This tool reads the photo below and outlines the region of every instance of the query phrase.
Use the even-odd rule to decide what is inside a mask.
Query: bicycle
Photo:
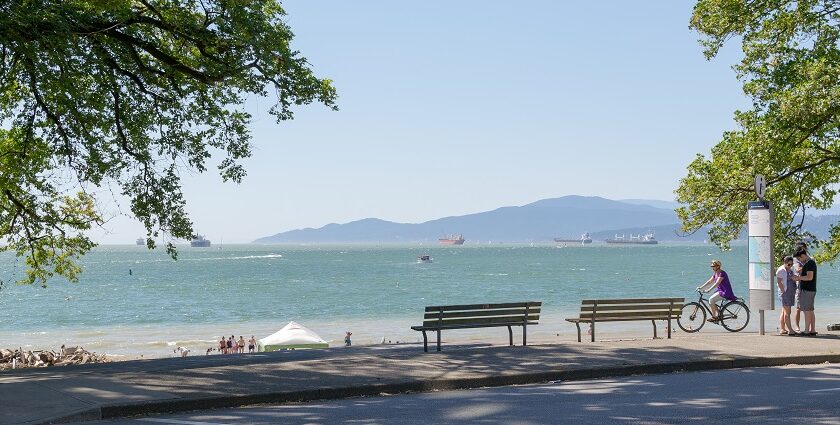
[[[707,314],[711,315],[709,300],[703,296],[703,291],[697,290],[699,297],[698,302],[690,302],[683,305],[680,315],[677,320],[678,325],[684,332],[691,333],[697,332],[704,326],[707,321]],[[749,322],[750,316],[750,310],[740,297],[735,300],[729,300],[723,303],[719,308],[719,319],[716,323],[720,324],[727,330],[731,332],[737,332],[743,330]]]

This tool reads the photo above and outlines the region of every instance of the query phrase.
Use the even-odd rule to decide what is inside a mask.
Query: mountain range
[[[558,198],[540,200],[526,205],[503,207],[490,211],[460,216],[446,217],[421,223],[396,223],[374,218],[369,218],[342,224],[332,223],[317,229],[309,228],[289,231],[258,239],[254,243],[398,243],[437,242],[438,238],[448,234],[463,234],[468,241],[495,242],[528,242],[551,241],[555,237],[578,237],[586,231],[598,236],[603,232],[615,232],[638,233],[653,229],[661,240],[680,239],[674,232],[678,227],[678,221],[673,210],[646,204],[641,200],[616,201],[598,197],[566,196]],[[666,201],[649,201],[655,205]]]
[[[308,228],[289,231],[257,239],[254,243],[270,244],[283,243],[436,243],[438,238],[451,234],[462,234],[468,243],[511,243],[552,242],[554,237],[579,238],[582,233],[589,232],[595,241],[600,241],[618,234],[638,234],[653,231],[659,241],[702,241],[708,237],[703,231],[690,235],[685,235],[679,230],[680,226],[674,210],[678,206],[675,202],[637,199],[613,200],[597,197],[573,195],[541,200],[521,206],[508,206],[489,211],[467,215],[446,217],[421,223],[397,223],[374,218],[368,218],[343,224],[332,223],[319,228]],[[829,225],[840,220],[840,216],[824,215],[819,217],[807,216],[806,223],[819,237],[827,233]]]

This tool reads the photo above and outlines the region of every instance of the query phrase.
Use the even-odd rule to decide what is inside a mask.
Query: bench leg
[[[654,339],[657,339],[657,327],[655,321],[656,320],[651,320],[653,326],[654,334]]]
[[[591,338],[591,342],[595,342],[595,322],[593,321],[594,322],[590,322]]]
[[[523,346],[526,346],[527,344],[527,325],[523,325]]]
[[[423,331],[422,332],[423,336],[424,348],[424,352],[428,352],[427,339],[427,335],[425,330]]]
[[[581,331],[579,322],[575,322],[575,324],[577,328],[577,341],[580,342],[581,342]]]
[[[441,350],[441,331],[439,330],[437,330],[437,351],[440,352]]]
[[[668,319],[667,324],[667,331],[668,339],[672,338],[671,337],[671,321],[672,320]]]
[[[509,333],[509,345],[511,346],[515,345],[513,343],[512,329],[511,326],[507,326]]]

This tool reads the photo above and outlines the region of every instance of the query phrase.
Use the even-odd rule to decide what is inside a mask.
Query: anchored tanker
[[[464,245],[465,240],[461,234],[453,235],[449,235],[439,239],[439,243],[445,245]]]
[[[588,232],[582,234],[580,238],[576,239],[572,239],[554,238],[554,241],[558,243],[572,243],[589,244],[593,242]]]
[[[211,241],[207,239],[202,235],[197,235],[196,237],[192,239],[190,243],[191,247],[210,247],[211,245]]]
[[[614,244],[634,244],[651,245],[658,244],[658,242],[655,238],[653,232],[649,232],[642,236],[641,234],[634,236],[631,234],[628,239],[623,235],[619,236],[617,235],[612,239],[606,239],[605,243]]]

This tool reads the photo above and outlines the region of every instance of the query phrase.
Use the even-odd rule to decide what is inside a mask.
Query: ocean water
[[[85,270],[76,284],[56,279],[47,288],[6,284],[0,292],[0,347],[23,347],[31,349],[53,349],[62,344],[81,345],[90,350],[118,356],[168,356],[176,346],[185,346],[202,353],[223,335],[266,337],[292,320],[303,324],[338,346],[345,331],[353,331],[355,344],[372,344],[384,341],[416,342],[422,337],[408,327],[420,323],[425,305],[502,302],[534,300],[544,302],[541,324],[528,332],[533,341],[575,337],[575,327],[562,319],[577,312],[581,299],[676,296],[695,297],[692,289],[710,277],[709,260],[721,259],[738,295],[747,298],[747,249],[741,246],[725,253],[710,245],[612,246],[598,243],[589,246],[467,245],[456,247],[430,246],[287,246],[231,245],[207,248],[180,247],[178,261],[172,261],[162,250],[150,251],[142,246],[101,246],[83,259]],[[827,264],[819,268],[818,324],[821,328],[840,306],[840,272]],[[22,263],[10,256],[1,256],[0,276],[12,280],[22,272]],[[490,330],[464,331],[464,339],[504,341],[508,332]],[[610,329],[636,329],[641,337],[650,334],[650,323],[637,322]],[[767,329],[774,330],[778,312],[768,312]],[[432,263],[417,263],[420,254],[432,255]],[[748,329],[757,330],[758,314],[754,314]]]

